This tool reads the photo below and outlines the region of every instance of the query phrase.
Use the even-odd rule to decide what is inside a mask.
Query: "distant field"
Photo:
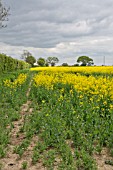
[[[113,66],[90,66],[92,67],[88,66],[86,67],[38,67],[32,68],[29,70],[34,71],[45,71],[43,70],[49,71],[68,72],[80,73],[85,74],[85,73],[92,74],[113,74]]]
[[[98,67],[39,67],[33,68],[29,71],[17,74],[13,73],[5,77],[3,74],[0,78],[0,97],[1,95],[0,105],[0,168],[4,170],[12,167],[16,169],[41,169],[76,170],[80,170],[113,169],[113,94],[113,67],[106,67],[108,66]],[[14,165],[10,165],[12,161]]]

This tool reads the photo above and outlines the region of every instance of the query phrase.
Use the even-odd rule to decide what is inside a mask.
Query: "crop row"
[[[7,146],[10,142],[10,133],[13,127],[13,121],[15,121],[19,119],[20,117],[20,108],[25,101],[27,100],[26,97],[26,92],[28,88],[28,83],[30,78],[28,74],[26,73],[20,73],[22,74],[16,72],[16,73],[7,74],[1,77],[0,78],[0,158],[4,157],[7,151]],[[7,79],[7,76],[8,77],[10,78]],[[5,77],[6,76],[6,79]]]

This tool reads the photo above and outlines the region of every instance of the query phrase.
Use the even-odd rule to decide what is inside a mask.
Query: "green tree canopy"
[[[40,66],[45,66],[46,64],[46,63],[45,59],[40,57],[37,61],[37,64]]]
[[[85,66],[89,65],[90,66],[94,64],[93,59],[89,58],[91,57],[85,56],[80,56],[79,58],[78,56],[77,63],[81,63],[81,66]]]
[[[22,55],[21,56],[22,60],[23,58],[24,60],[25,61],[31,65],[32,67],[36,61],[35,57],[33,57],[31,53],[29,51],[25,50],[24,50]]]
[[[35,62],[36,62],[36,60],[33,56],[29,56],[27,57],[26,57],[25,61],[30,64],[31,64],[32,68],[33,67]]]
[[[47,59],[47,63],[51,65],[51,66],[55,66],[55,64],[59,62],[59,59],[56,57],[48,57]]]
[[[62,66],[68,66],[68,63],[63,63]]]

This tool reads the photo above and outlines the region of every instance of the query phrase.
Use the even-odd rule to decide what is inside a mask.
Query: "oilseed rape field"
[[[108,66],[99,67],[93,66],[95,67],[36,67],[32,68],[28,71],[19,72],[6,75],[0,77],[0,94],[1,98],[0,103],[0,169],[6,170],[12,168],[16,170],[23,169],[29,169],[66,170],[95,170],[97,169],[102,170],[106,169],[108,170],[113,169],[113,66],[107,67]]]

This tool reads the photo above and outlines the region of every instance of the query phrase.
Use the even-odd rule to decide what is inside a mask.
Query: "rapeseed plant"
[[[4,80],[4,85],[5,87],[16,88],[20,86],[26,81],[27,75],[27,74],[22,73],[17,77],[18,78],[13,81],[13,82],[9,79]]]

